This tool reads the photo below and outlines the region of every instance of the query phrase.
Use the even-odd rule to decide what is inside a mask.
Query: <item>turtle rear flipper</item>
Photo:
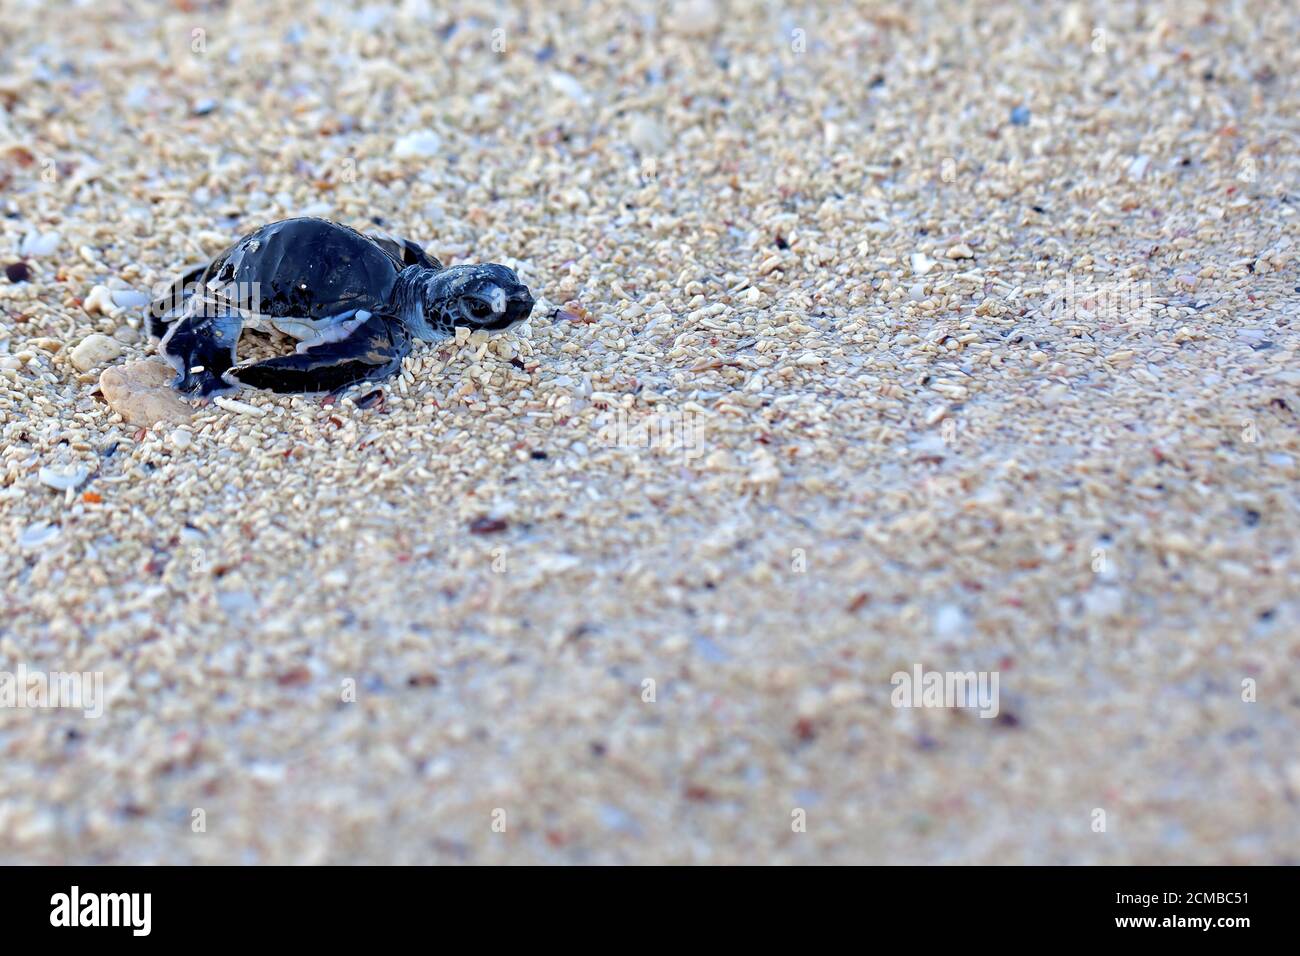
[[[161,339],[167,334],[168,329],[183,313],[184,308],[194,293],[194,287],[210,267],[211,263],[204,263],[192,267],[179,276],[166,293],[153,301],[148,310],[147,319],[148,331],[151,336]]]
[[[228,383],[286,393],[301,392],[306,393],[337,392],[359,382],[387,377],[397,371],[411,347],[410,334],[391,316],[376,314],[350,323],[346,333],[336,338],[337,332],[316,344],[305,342],[300,344],[296,353],[232,368],[224,375]]]
[[[159,346],[160,353],[177,369],[178,374],[173,386],[179,390],[201,397],[208,397],[233,388],[222,376],[235,364],[235,353],[244,321],[238,313],[203,300],[191,299],[185,314],[167,328]]]

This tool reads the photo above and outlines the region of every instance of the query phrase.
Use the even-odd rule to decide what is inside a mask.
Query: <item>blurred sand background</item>
[[[0,862],[781,862],[1300,863],[1297,270],[1297,8],[1291,3],[499,3],[5,2],[0,20],[0,430],[0,670],[102,672],[105,715],[0,707]],[[514,264],[541,301],[519,335],[423,345],[367,405],[243,392],[248,408],[182,408],[142,426],[107,404],[100,383],[148,356],[139,301],[152,286],[265,222],[303,213],[409,235],[446,260]],[[914,668],[998,673],[1000,714],[891,707],[891,674]]]

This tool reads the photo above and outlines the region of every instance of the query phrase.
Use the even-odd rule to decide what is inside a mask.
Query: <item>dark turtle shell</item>
[[[381,243],[343,225],[316,218],[297,218],[271,223],[240,239],[211,262],[199,282],[208,292],[231,302],[241,309],[273,318],[323,319],[360,309],[376,313],[387,303],[404,262],[395,243]]]

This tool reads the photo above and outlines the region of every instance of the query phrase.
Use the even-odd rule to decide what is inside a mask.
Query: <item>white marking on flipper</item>
[[[344,322],[357,313],[354,310],[320,319],[268,318],[266,320],[269,326],[302,342],[311,343],[321,340],[321,336],[335,326]]]
[[[315,338],[301,340],[294,351],[301,354],[316,346],[341,341],[347,338],[354,332],[356,328],[370,319],[373,313],[363,310],[357,310],[354,318],[329,325],[319,331]]]
[[[182,311],[168,326],[157,347],[158,354],[174,367],[179,376],[187,373],[183,358],[168,351],[169,344],[181,322],[191,314],[196,300],[192,298],[187,300]]]

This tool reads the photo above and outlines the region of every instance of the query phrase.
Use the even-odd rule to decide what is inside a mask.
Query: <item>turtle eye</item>
[[[492,308],[489,304],[477,299],[473,299],[468,301],[468,309],[470,314],[473,318],[481,320],[486,318],[493,314]]]

